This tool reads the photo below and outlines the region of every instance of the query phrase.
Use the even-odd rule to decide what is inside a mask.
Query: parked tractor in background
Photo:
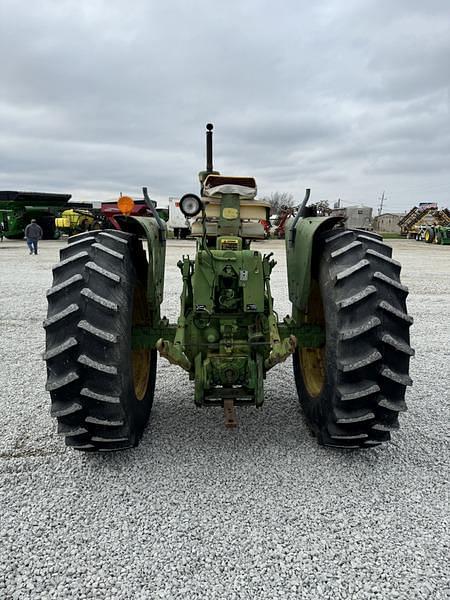
[[[94,208],[92,204],[88,203],[71,203],[72,208],[65,211],[55,219],[55,225],[58,232],[64,234],[72,235],[87,231],[112,228],[120,230],[121,226],[116,220],[116,216],[121,215],[117,202],[103,202],[100,208]],[[136,200],[134,202],[131,214],[135,216],[151,216],[152,214],[144,200]],[[162,220],[166,221],[168,217],[168,210],[164,208],[155,208]],[[152,201],[155,207],[157,202]]]
[[[295,207],[283,206],[280,207],[280,210],[277,215],[270,217],[271,221],[273,222],[273,226],[270,233],[272,237],[280,239],[284,239],[285,237],[287,220],[291,217],[293,217],[295,212]]]
[[[223,406],[226,426],[236,426],[235,405],[261,407],[265,401],[264,382],[268,371],[292,356],[295,382],[307,422],[321,444],[349,449],[374,447],[390,439],[391,431],[398,428],[398,414],[405,410],[405,389],[410,384],[409,361],[413,353],[408,340],[412,319],[406,311],[407,288],[400,282],[400,264],[391,257],[392,251],[376,233],[347,229],[341,216],[313,217],[308,207],[309,189],[286,231],[287,275],[292,314],[279,321],[271,292],[271,274],[277,265],[271,253],[264,254],[252,248],[252,241],[265,239],[261,220],[267,220],[269,205],[256,199],[257,188],[253,177],[225,177],[212,168],[212,124],[207,124],[207,169],[199,173],[201,195],[187,194],[180,199],[180,207],[186,218],[193,219],[192,234],[198,242],[195,257],[183,255],[178,263],[183,283],[179,318],[175,324],[160,315],[160,305],[163,298],[166,228],[143,187],[144,197],[153,217],[132,215],[134,200],[124,196],[118,200],[120,229],[85,232],[71,237],[61,252],[61,260],[53,269],[53,286],[47,291],[48,313],[44,325],[46,332],[47,389],[51,397],[51,411],[68,446],[88,452],[117,450],[137,445],[150,416],[155,386],[157,354],[183,369],[194,383],[194,403],[200,407]]]
[[[117,202],[105,202],[101,204],[100,211],[95,213],[97,217],[101,222],[103,229],[110,227],[112,227],[120,231],[122,227],[120,220],[122,213]],[[148,199],[148,202],[144,199],[133,199],[133,205],[131,209],[130,215],[138,217],[151,217],[155,211],[161,220],[166,222],[168,218],[168,209],[157,207],[156,201]],[[148,203],[151,203],[152,209],[149,208]]]
[[[425,230],[423,234],[423,238],[426,243],[434,243],[439,244],[446,245],[450,244],[450,226],[434,225],[426,226]]]
[[[60,233],[70,235],[94,229],[100,229],[100,221],[96,219],[95,215],[92,212],[92,208],[71,208],[62,212],[55,220],[55,227]]]

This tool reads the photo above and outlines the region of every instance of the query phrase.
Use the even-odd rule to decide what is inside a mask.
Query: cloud
[[[373,203],[385,188],[393,205],[406,208],[424,199],[425,190],[434,190],[434,200],[448,205],[450,176],[445,166],[450,164],[449,106],[450,10],[447,0],[356,1],[322,0],[315,3],[287,0],[278,6],[267,0],[213,4],[205,0],[154,2],[44,0],[26,4],[5,0],[0,4],[0,51],[2,55],[0,101],[0,187],[70,192],[81,198],[111,197],[122,191],[132,193],[145,184],[160,199],[198,189],[197,172],[204,167],[204,124],[209,121],[215,122],[215,166],[223,172],[256,175],[261,194],[284,190],[301,198],[308,185],[318,197]]]

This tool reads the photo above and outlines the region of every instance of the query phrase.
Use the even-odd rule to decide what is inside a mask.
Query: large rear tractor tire
[[[298,393],[308,422],[321,444],[347,448],[373,447],[390,439],[390,432],[398,427],[398,413],[406,410],[405,390],[412,382],[409,376],[409,361],[414,352],[409,344],[409,328],[413,320],[407,313],[406,304],[407,288],[399,282],[400,264],[391,258],[392,251],[376,233],[357,230],[337,229],[319,235],[314,248],[313,278],[309,300],[307,322],[325,327],[327,340],[324,348],[300,348],[294,355],[294,371]]]
[[[61,261],[53,268],[53,286],[47,291],[48,315],[44,323],[46,334],[47,389],[51,397],[51,415],[57,419],[59,433],[65,437],[66,445],[79,450],[94,451],[116,450],[136,446],[148,421],[153,399],[156,370],[156,352],[152,350],[132,349],[131,337],[133,325],[150,325],[146,300],[147,260],[138,236],[115,230],[82,233],[71,237],[67,246],[61,250]]]

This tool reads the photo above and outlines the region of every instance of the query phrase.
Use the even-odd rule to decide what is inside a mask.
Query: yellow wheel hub
[[[150,349],[140,349],[132,350],[132,372],[135,395],[140,402],[143,399],[147,390],[150,371]],[[143,326],[149,325],[148,310],[145,291],[143,287],[139,285],[135,287],[133,301],[133,306],[132,327]]]
[[[303,379],[308,394],[312,397],[318,397],[321,393],[325,383],[325,348],[307,348],[300,348],[299,355],[299,361]],[[311,289],[308,301],[308,314],[305,322],[309,324],[315,324],[325,327],[325,321],[320,291],[317,281],[313,280],[311,284]]]

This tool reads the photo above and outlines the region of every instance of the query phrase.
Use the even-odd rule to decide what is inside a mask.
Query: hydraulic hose
[[[310,196],[310,188],[306,188],[305,196],[299,207],[296,215],[290,229],[289,238],[289,246],[291,247],[294,245],[296,232],[296,226],[299,220],[303,215],[308,201]]]
[[[156,221],[157,222],[160,234],[160,240],[164,245],[166,241],[166,230],[162,220],[157,212],[155,207],[153,203],[149,197],[147,187],[142,187],[145,202],[147,206],[151,212]]]

